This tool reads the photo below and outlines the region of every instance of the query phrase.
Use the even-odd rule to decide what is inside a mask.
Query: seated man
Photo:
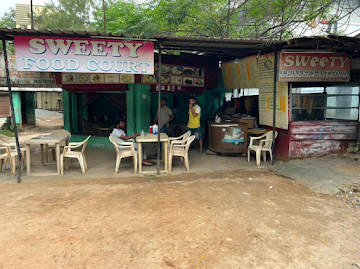
[[[125,121],[120,121],[116,126],[112,132],[112,135],[117,141],[122,142],[126,142],[131,139],[135,138],[136,137],[141,135],[139,134],[134,134],[131,136],[127,136],[124,130],[125,123],[123,122]],[[152,164],[146,161],[147,157],[145,150],[143,148],[143,160],[142,164],[148,166],[152,166]],[[135,150],[138,150],[138,143],[134,142],[133,142]]]

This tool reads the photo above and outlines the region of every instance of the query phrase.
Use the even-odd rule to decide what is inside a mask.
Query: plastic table
[[[41,176],[60,175],[60,143],[64,141],[68,144],[70,139],[69,135],[65,134],[55,134],[53,135],[43,135],[32,138],[25,141],[26,149],[27,174],[27,176]],[[44,152],[44,145],[47,144],[55,144],[56,152],[56,156],[57,172],[55,173],[31,173],[31,145],[40,145],[41,151],[41,161],[42,165],[45,165]]]
[[[156,134],[150,134],[148,133],[143,136],[140,136],[136,137],[136,141],[138,144],[139,165],[139,167],[138,172],[141,173],[145,174],[152,173],[157,173],[157,171],[142,171],[142,143],[145,143],[158,142],[158,135]],[[162,147],[163,151],[163,157],[165,166],[165,170],[162,170],[159,172],[164,173],[168,172],[168,148],[169,138],[167,134],[165,133],[160,133],[160,143],[161,141],[163,143]]]

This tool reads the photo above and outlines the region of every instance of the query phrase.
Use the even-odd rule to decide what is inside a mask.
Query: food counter
[[[209,132],[209,150],[219,153],[243,153],[247,152],[248,141],[247,134],[247,123],[231,122],[222,122],[218,123],[212,122],[208,122]]]

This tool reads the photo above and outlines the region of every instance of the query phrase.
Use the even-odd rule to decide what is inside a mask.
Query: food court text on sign
[[[281,56],[279,72],[279,81],[287,81],[292,82],[299,81],[303,82],[308,81],[319,81],[348,82],[350,78],[350,67],[351,59],[350,55],[329,53],[307,53],[303,52],[299,53],[293,52],[282,52]]]
[[[64,72],[101,73],[116,73],[139,74],[154,74],[154,46],[152,42],[134,41],[70,38],[37,37],[19,36],[15,36],[15,48],[17,71],[24,71]]]

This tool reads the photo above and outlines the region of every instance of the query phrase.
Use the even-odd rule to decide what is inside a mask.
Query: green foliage
[[[16,18],[15,9],[11,7],[9,12],[5,12],[3,16],[0,19],[0,28],[15,28],[16,26]],[[7,51],[11,52],[15,52],[14,45],[8,42],[6,43],[7,49]],[[3,45],[1,41],[0,43],[0,48],[1,52],[3,49]]]
[[[4,134],[7,133],[12,134],[10,133],[14,131],[14,125],[12,123],[12,119],[11,117],[7,117],[6,121],[5,122],[1,128],[3,130],[5,130],[1,133],[6,135],[8,134]],[[7,135],[9,136],[11,136],[11,135]]]
[[[16,16],[15,9],[11,7],[9,12],[5,12],[3,16],[0,19],[0,28],[4,28],[8,27],[11,28],[15,28],[16,26]]]
[[[122,1],[118,1],[109,5],[106,9],[106,24],[107,32],[118,33],[123,33],[127,36],[131,37],[136,36],[152,36],[159,32],[159,26],[154,17],[150,8],[146,8],[139,4],[137,4],[133,1],[129,2]],[[103,9],[101,8],[94,13],[94,27],[97,31],[104,32]]]
[[[332,4],[339,4],[341,0],[211,0],[148,0],[147,2],[134,0],[106,0],[106,32],[123,33],[129,37],[152,37],[159,34],[174,35],[182,35],[202,37],[256,38],[273,39],[282,39],[291,37],[295,34],[301,35],[301,31],[324,19],[331,23],[339,20],[339,14],[328,15]],[[104,31],[103,5],[101,1],[91,0],[59,0],[55,2],[51,1],[35,18],[36,28],[71,30]],[[2,17],[0,21],[3,26],[14,25],[15,21],[15,10],[13,9]],[[92,22],[91,20],[91,10],[94,10]]]
[[[14,137],[15,135],[13,132],[9,131],[0,131],[0,134],[10,137]]]
[[[92,28],[92,24],[90,22],[91,9],[94,5],[93,0],[59,0],[58,3],[53,2],[47,3],[40,13],[34,17],[34,23],[36,26],[36,28],[51,29],[73,30],[82,31],[86,30],[91,32]]]
[[[258,38],[280,39],[292,36],[294,28],[306,26],[306,22],[325,18],[329,19],[328,15],[330,6],[335,0],[239,0],[154,0],[146,4],[138,4],[133,1],[120,0],[109,4],[106,12],[107,30],[116,33],[122,32],[129,36],[143,36],[152,37],[157,34],[181,35],[211,37]],[[95,14],[95,25],[99,31],[103,31],[103,12],[100,8]]]

